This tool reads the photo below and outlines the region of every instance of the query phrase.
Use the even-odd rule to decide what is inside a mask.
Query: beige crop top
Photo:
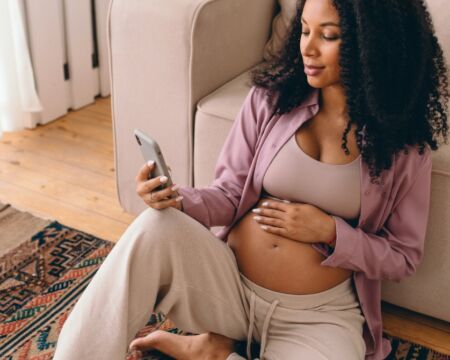
[[[278,152],[270,164],[263,178],[263,196],[270,196],[295,202],[309,203],[318,207],[329,214],[338,216],[351,221],[358,219],[360,211],[360,155],[350,163],[344,164],[329,164],[316,160],[305,153],[298,144],[294,134]]]

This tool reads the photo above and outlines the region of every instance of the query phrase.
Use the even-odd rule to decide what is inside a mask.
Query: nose
[[[306,57],[316,57],[319,53],[316,43],[313,37],[310,33],[308,37],[304,36],[301,38],[300,45],[302,55]]]

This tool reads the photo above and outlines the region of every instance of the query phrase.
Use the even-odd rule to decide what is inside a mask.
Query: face
[[[302,15],[302,33],[300,39],[300,51],[305,67],[305,71],[309,85],[315,88],[323,88],[340,82],[339,51],[339,47],[341,43],[341,30],[339,26],[340,19],[336,9],[333,6],[331,0],[307,0]]]

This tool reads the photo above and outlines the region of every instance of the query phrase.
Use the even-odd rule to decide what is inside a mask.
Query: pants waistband
[[[240,273],[243,283],[249,288],[255,292],[259,297],[271,304],[274,300],[278,300],[280,306],[284,306],[296,309],[306,309],[323,305],[331,302],[346,295],[354,294],[354,291],[352,283],[352,278],[349,278],[335,286],[322,292],[310,294],[290,294],[273,291],[263,287],[251,281],[241,273]]]

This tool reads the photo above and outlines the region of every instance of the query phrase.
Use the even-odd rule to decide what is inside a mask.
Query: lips
[[[305,64],[305,67],[312,69],[323,69],[324,67],[325,66],[321,66],[309,65]]]
[[[310,76],[314,76],[319,74],[324,68],[324,67],[313,66],[307,65],[305,63],[304,71],[306,75]]]

